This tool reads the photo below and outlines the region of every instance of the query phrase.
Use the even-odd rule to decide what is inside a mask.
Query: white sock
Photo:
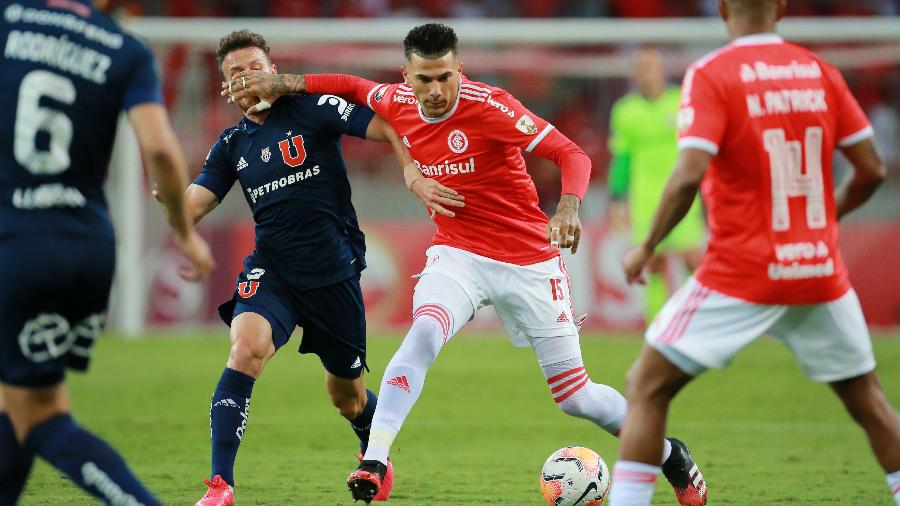
[[[639,462],[621,461],[615,463],[612,479],[612,487],[610,493],[610,506],[649,506],[653,495],[656,481],[661,467]]]
[[[589,420],[613,435],[617,434],[624,419],[627,404],[625,398],[612,387],[592,382],[585,370],[581,356],[551,364],[543,365],[542,370],[555,401],[563,411],[569,415]]]
[[[661,463],[665,463],[668,459],[672,451],[672,447],[671,443],[668,439],[664,438],[663,443],[663,450]]]
[[[897,505],[900,506],[900,471],[896,471],[886,475],[886,479],[894,499]]]
[[[426,314],[415,319],[402,344],[387,366],[380,387],[377,407],[373,418],[365,460],[377,460],[386,464],[390,449],[407,416],[421,393],[427,372],[441,348],[445,338],[445,334],[441,322],[430,314]]]
[[[569,415],[589,420],[613,435],[617,435],[623,423],[627,407],[627,401],[618,391],[607,385],[594,383],[589,378],[581,357],[574,358],[542,366],[542,370],[556,402],[563,411]],[[668,440],[664,438],[661,463],[665,462],[671,454],[672,446]]]

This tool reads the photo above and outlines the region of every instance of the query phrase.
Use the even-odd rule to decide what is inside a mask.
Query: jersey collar
[[[779,44],[784,42],[782,37],[774,33],[757,33],[740,37],[732,41],[731,45],[738,46],[756,45]]]
[[[433,124],[442,122],[450,118],[454,114],[458,107],[460,101],[460,97],[459,95],[463,78],[463,76],[460,76],[457,92],[457,97],[455,102],[452,107],[448,112],[441,116],[435,118],[431,118],[424,115],[420,104],[417,105],[417,108],[420,118],[427,123]]]

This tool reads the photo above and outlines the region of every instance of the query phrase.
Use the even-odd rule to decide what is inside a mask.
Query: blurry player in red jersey
[[[874,146],[872,129],[837,69],[808,50],[786,42],[772,32],[785,9],[785,0],[719,0],[718,7],[733,40],[730,44],[692,64],[685,75],[680,113],[679,156],[645,242],[624,255],[623,267],[629,281],[643,282],[643,271],[657,246],[684,216],[701,187],[708,214],[711,235],[708,250],[696,275],[670,300],[646,332],[647,345],[629,375],[629,405],[611,495],[611,505],[649,505],[658,471],[659,447],[654,443],[663,433],[669,402],[684,385],[708,368],[723,368],[742,347],[766,332],[786,342],[810,380],[828,383],[867,434],[877,459],[886,472],[896,501],[900,504],[900,420],[887,401],[877,379],[870,338],[856,295],[849,282],[838,244],[838,219],[866,201],[885,177],[885,169]],[[832,154],[839,146],[856,170],[835,191],[832,180]]]
[[[556,403],[568,414],[590,420],[612,434],[619,433],[625,410],[625,398],[611,387],[591,382],[583,363],[565,263],[560,256],[561,247],[577,251],[581,231],[578,210],[588,184],[592,162],[579,147],[504,90],[465,78],[457,54],[457,37],[451,28],[438,24],[427,24],[411,29],[404,42],[406,62],[403,68],[404,84],[379,84],[348,75],[277,76],[244,71],[222,85],[233,100],[256,95],[268,103],[288,92],[330,93],[370,106],[401,135],[413,159],[405,175],[409,186],[431,210],[438,228],[413,297],[413,325],[385,371],[364,462],[347,480],[354,498],[369,502],[379,488],[391,445],[421,391],[427,371],[443,346],[481,308],[493,304],[514,344],[533,348]],[[562,194],[555,216],[549,219],[538,207],[537,193],[520,154],[524,150],[551,160],[561,168]],[[682,442],[660,438],[656,444],[676,481],[687,484],[692,463]]]

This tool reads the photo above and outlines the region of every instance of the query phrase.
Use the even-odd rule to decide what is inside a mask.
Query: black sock
[[[229,485],[234,486],[234,479],[233,474],[235,457],[247,426],[247,422],[249,415],[251,393],[255,381],[253,377],[229,368],[225,368],[218,383],[211,400],[210,411],[210,423],[212,446],[212,465],[211,480],[216,475],[220,475]]]
[[[11,422],[5,412],[0,414],[0,505],[12,505],[16,503],[25,485],[34,460],[33,452],[26,450],[17,440]]]

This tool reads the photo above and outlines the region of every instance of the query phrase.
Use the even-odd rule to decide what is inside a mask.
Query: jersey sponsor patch
[[[533,135],[537,133],[537,127],[534,121],[527,115],[523,115],[516,123],[516,129],[528,135]]]
[[[351,113],[356,106],[355,104],[352,104],[341,98],[334,95],[323,95],[318,99],[317,105],[321,106],[325,104],[331,105],[337,107],[337,111],[343,121],[347,121]]]

